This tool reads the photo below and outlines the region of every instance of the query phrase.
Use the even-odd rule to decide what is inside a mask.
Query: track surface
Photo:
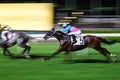
[[[45,62],[41,60],[44,57],[49,55],[56,50],[59,46],[59,44],[55,42],[56,43],[36,43],[28,44],[32,46],[32,49],[30,53],[32,56],[32,58],[30,59],[26,59],[19,56],[19,54],[22,49],[19,48],[15,46],[11,48],[10,49],[12,53],[13,51],[16,56],[14,57],[7,57],[2,55],[2,48],[0,51],[0,80],[115,80],[113,79],[118,80],[120,79],[119,73],[120,75],[120,43],[117,43],[111,46],[102,44],[102,46],[107,48],[110,52],[115,53],[117,56],[117,61],[113,64],[111,64],[107,63],[105,57],[100,54],[94,50],[92,49],[86,49],[82,51],[79,52],[85,54],[87,53],[87,55],[82,55],[77,52],[72,52],[72,59],[69,61],[64,61],[64,52],[63,52],[50,60],[49,60]]]

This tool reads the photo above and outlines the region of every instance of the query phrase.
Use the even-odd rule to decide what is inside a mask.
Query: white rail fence
[[[120,35],[120,33],[90,33],[92,34],[89,33],[87,34],[82,34],[82,36],[89,35],[100,36],[107,37],[111,36],[115,37],[119,37]],[[29,34],[29,36],[31,36],[39,40],[44,41],[43,36],[44,38],[45,34]],[[57,38],[53,37],[49,39],[49,41],[52,40],[57,40],[55,39]]]

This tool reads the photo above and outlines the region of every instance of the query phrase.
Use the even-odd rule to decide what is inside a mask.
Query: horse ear
[[[53,30],[55,30],[54,26],[52,29]]]
[[[56,27],[54,27],[50,30],[57,31]]]

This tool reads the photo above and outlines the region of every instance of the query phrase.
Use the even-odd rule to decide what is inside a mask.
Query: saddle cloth
[[[76,38],[77,42],[73,45],[84,45],[84,41],[83,36],[76,36]],[[73,43],[73,38],[71,36],[71,40]]]

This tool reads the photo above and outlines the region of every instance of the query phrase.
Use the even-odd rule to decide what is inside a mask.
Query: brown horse
[[[71,38],[70,40],[70,35],[68,35],[59,31],[55,31],[57,30],[54,28],[53,28],[45,34],[44,39],[46,40],[50,38],[50,37],[54,37],[59,41],[60,45],[59,49],[51,55],[47,57],[44,58],[44,60],[48,60],[58,54],[63,51],[66,51],[66,57],[68,53],[69,54],[70,51],[75,51],[83,49],[88,47],[92,48],[96,50],[105,56],[109,62],[114,62],[115,60],[115,55],[111,54],[107,49],[102,47],[101,45],[101,41],[102,42],[109,45],[113,44],[117,41],[113,40],[111,41],[107,41],[107,40],[103,38],[90,35],[83,36],[84,41],[84,45],[72,45]]]

